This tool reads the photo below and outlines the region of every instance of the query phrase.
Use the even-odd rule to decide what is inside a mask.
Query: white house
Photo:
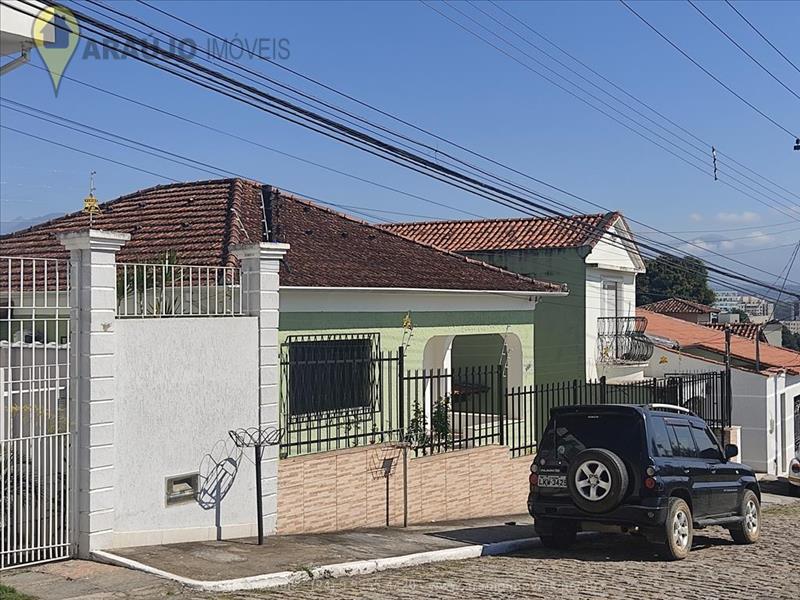
[[[800,434],[800,353],[761,342],[756,354],[756,340],[734,335],[731,340],[732,425],[741,427],[741,459],[759,471],[775,475],[784,475],[796,449],[796,440]],[[645,375],[655,377],[678,372],[699,372],[718,371],[724,369],[725,353],[725,336],[724,332],[671,317],[639,309],[638,314],[648,319],[648,335],[657,343]]]

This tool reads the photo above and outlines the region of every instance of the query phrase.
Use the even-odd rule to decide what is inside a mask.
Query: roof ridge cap
[[[513,222],[527,222],[557,220],[591,217],[602,217],[612,214],[621,214],[615,211],[609,211],[598,213],[578,213],[567,215],[557,215],[537,217],[508,217],[486,218],[464,219],[451,219],[411,221],[404,221],[392,223],[388,223],[384,225],[378,225],[378,228],[387,229],[399,226],[455,224],[464,223],[486,223]]]

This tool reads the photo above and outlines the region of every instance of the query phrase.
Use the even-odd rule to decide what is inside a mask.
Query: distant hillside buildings
[[[765,322],[772,319],[783,321],[791,321],[800,319],[800,301],[772,303],[757,297],[741,294],[735,291],[723,290],[715,292],[716,296],[714,306],[724,312],[743,311],[749,316],[752,322]]]

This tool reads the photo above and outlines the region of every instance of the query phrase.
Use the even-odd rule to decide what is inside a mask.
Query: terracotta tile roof
[[[640,307],[646,310],[663,314],[684,314],[688,313],[699,314],[707,314],[718,313],[721,311],[714,307],[683,299],[677,298],[671,298],[646,305]]]
[[[499,219],[421,222],[402,223],[382,225],[385,229],[430,245],[457,252],[504,250],[572,248],[588,246],[593,247],[607,230],[621,217],[620,213],[610,212],[601,214],[579,215],[567,217]]]
[[[707,327],[721,331],[725,330],[726,325],[730,325],[731,331],[735,335],[754,340],[760,331],[760,340],[766,343],[767,339],[759,325],[755,323],[749,323],[739,322],[730,324],[720,323],[704,323],[703,325]]]
[[[271,204],[268,216],[272,226],[274,240],[288,242],[292,247],[281,265],[281,284],[285,286],[414,288],[550,292],[563,291],[562,286],[529,278],[480,262],[418,243],[304,200],[279,192]],[[135,192],[102,205],[103,213],[94,218],[94,228],[130,233],[132,238],[119,253],[118,262],[148,262],[163,252],[175,250],[180,264],[219,266],[237,264],[229,250],[232,244],[262,241],[262,184],[253,181],[228,179],[166,185]],[[88,217],[80,213],[73,213],[25,230],[0,237],[0,256],[67,258],[67,253],[55,237],[57,233],[87,228]]]
[[[725,351],[725,334],[721,331],[665,315],[649,311],[639,307],[636,315],[646,317],[648,321],[647,334],[674,341],[684,350],[693,348],[704,349],[722,355]],[[800,352],[766,344],[760,344],[761,373],[772,373],[784,370],[795,375],[800,374]],[[731,336],[731,357],[755,363],[755,342],[740,336]]]

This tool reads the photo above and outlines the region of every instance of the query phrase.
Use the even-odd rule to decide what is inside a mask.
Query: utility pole
[[[731,329],[730,324],[726,324],[725,329],[725,393],[726,397],[725,402],[725,420],[728,427],[731,425],[730,419],[732,400],[732,391],[731,356]]]
[[[760,372],[761,371],[760,360],[760,337],[762,333],[762,328],[759,324],[756,329],[755,346],[755,354],[756,370]]]

